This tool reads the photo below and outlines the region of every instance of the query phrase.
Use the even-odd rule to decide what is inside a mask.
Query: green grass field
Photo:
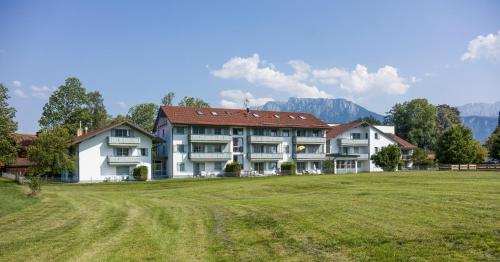
[[[391,174],[326,175],[260,178],[161,181],[157,182],[83,185],[57,184],[45,185],[39,199],[32,199],[26,196],[27,188],[0,178],[0,261],[53,260],[74,260],[129,261],[159,260],[182,261],[192,260],[259,261],[277,260],[298,261],[324,260],[347,261],[386,260],[438,261],[457,260],[463,261],[500,260],[500,172],[416,172]]]

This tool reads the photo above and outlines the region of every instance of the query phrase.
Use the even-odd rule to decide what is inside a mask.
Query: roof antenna
[[[248,98],[245,98],[244,105],[246,109],[246,112],[249,113],[250,112],[249,105],[248,107],[249,103],[249,102]]]

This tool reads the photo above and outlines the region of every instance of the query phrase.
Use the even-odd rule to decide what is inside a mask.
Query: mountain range
[[[313,98],[296,98],[292,97],[285,101],[271,101],[259,107],[254,107],[254,109],[274,111],[307,112],[312,114],[324,121],[328,123],[348,123],[363,117],[371,116],[383,122],[384,116],[371,111],[351,101],[340,98],[333,99]],[[472,103],[457,107],[461,113],[462,118],[464,125],[472,129],[475,139],[484,142],[497,126],[500,108],[500,102],[490,104],[484,103]]]

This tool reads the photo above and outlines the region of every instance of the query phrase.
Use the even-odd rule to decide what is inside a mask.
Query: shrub
[[[238,162],[234,161],[232,162],[227,164],[224,171],[225,171],[225,174],[223,175],[230,177],[239,177],[242,169],[242,165]]]
[[[296,164],[293,162],[285,162],[281,164],[281,174],[284,175],[296,175]]]
[[[142,181],[146,181],[147,179],[148,170],[147,166],[137,166],[139,167],[135,167],[133,171],[133,176],[135,180]]]

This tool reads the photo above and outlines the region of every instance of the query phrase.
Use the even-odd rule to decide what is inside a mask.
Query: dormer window
[[[204,113],[200,111],[196,111],[196,114],[199,115],[204,115]]]

